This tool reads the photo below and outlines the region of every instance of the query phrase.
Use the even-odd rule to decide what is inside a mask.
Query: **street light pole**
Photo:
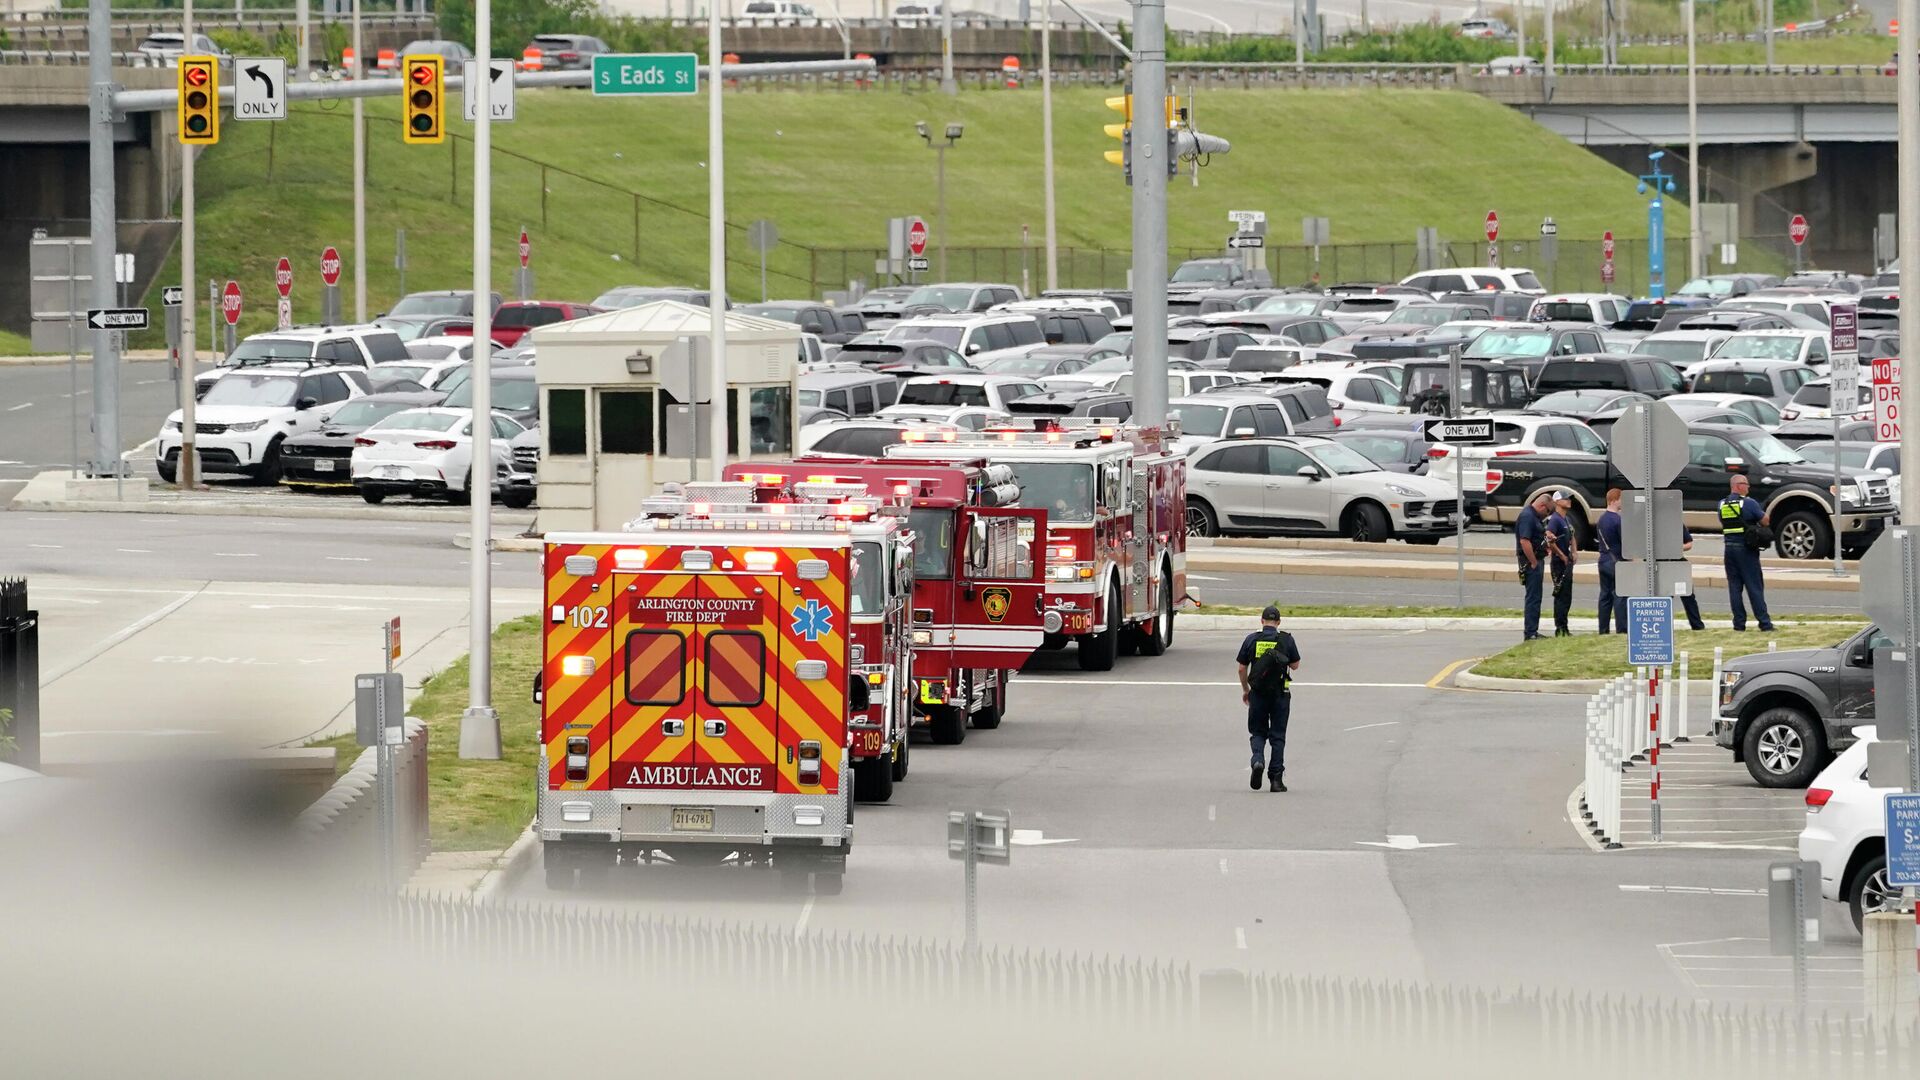
[[[1683,0],[1687,42],[1688,149],[1689,221],[1688,269],[1689,279],[1704,276],[1706,263],[1700,215],[1700,189],[1697,67],[1696,0]]]
[[[1649,237],[1648,245],[1649,297],[1662,298],[1666,295],[1664,269],[1664,196],[1674,191],[1673,175],[1662,172],[1660,164],[1664,151],[1649,152],[1650,172],[1639,177],[1637,191],[1644,195],[1651,185],[1654,197],[1649,205],[1648,216]]]
[[[353,140],[353,232],[355,307],[355,322],[367,322],[366,247],[366,212],[365,189],[366,155],[364,104],[361,98],[355,97],[352,110]],[[357,81],[363,78],[366,69],[362,36],[361,0],[352,0],[351,19],[351,34],[353,61],[347,77]]]
[[[939,276],[942,281],[948,280],[948,265],[947,254],[948,246],[945,189],[945,169],[944,160],[947,144],[941,143],[935,146],[937,157],[937,205],[936,216],[939,239]]]
[[[1133,344],[1136,423],[1144,428],[1159,430],[1167,423],[1167,206],[1170,162],[1162,158],[1173,151],[1166,133],[1166,32],[1164,0],[1136,0],[1132,79],[1135,123],[1132,144],[1132,282],[1134,325]]]
[[[957,83],[953,74],[952,43],[953,30],[952,19],[952,0],[941,0],[942,22],[942,92],[950,96],[957,95]]]
[[[1898,170],[1897,220],[1898,258],[1902,274],[1920,274],[1920,63],[1914,62],[1920,45],[1920,0],[1898,0],[1897,122]],[[1911,289],[1899,290],[1899,335],[1901,355],[1920,357],[1920,300]],[[1920,482],[1902,486],[1901,515],[1903,521],[1920,522]],[[1920,438],[1900,441],[1899,456],[1902,474],[1920,469]],[[1908,380],[1904,364],[1898,366],[1901,401],[1909,391],[1920,395],[1920,380]],[[1920,754],[1919,741],[1909,751]]]
[[[499,760],[502,754],[498,711],[491,704],[491,504],[494,476],[491,395],[491,174],[490,41],[492,0],[477,0],[475,7],[475,81],[466,91],[475,101],[472,238],[472,265],[471,452],[467,486],[471,509],[469,704],[462,717],[458,755],[464,759]],[[355,241],[359,265],[364,266],[364,245]],[[364,277],[359,277],[360,297],[364,297]]]

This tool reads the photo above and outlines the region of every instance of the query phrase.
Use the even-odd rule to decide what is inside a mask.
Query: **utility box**
[[[539,525],[542,530],[613,531],[641,514],[641,503],[666,483],[709,479],[707,433],[714,422],[726,423],[728,460],[792,456],[796,431],[796,396],[801,332],[796,325],[734,312],[726,312],[725,401],[711,401],[710,310],[674,301],[660,301],[539,328],[530,335],[538,356],[536,379],[540,388]]]

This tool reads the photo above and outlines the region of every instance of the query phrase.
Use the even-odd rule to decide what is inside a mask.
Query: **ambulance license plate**
[[[713,831],[714,811],[710,808],[677,808],[672,809],[671,828],[675,831],[696,831],[709,832]]]

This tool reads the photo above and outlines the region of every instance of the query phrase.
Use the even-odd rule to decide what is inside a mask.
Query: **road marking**
[[[1461,668],[1482,658],[1466,658],[1449,664],[1424,684],[1426,688],[1435,689],[1442,688],[1445,681]]]
[[[63,545],[53,544],[28,544],[27,547],[37,549],[43,549],[58,550],[63,548]]]
[[[816,897],[809,896],[803,906],[795,925],[794,934],[796,938],[804,935],[816,902]]]
[[[1228,868],[1227,861],[1224,857],[1218,860],[1218,868],[1221,875],[1225,877],[1228,873]]]
[[[330,561],[371,562],[370,558],[362,557],[352,557],[328,556],[325,560]]]
[[[1207,812],[1209,821],[1217,821],[1217,809],[1216,805],[1209,805]]]
[[[6,411],[13,412],[18,411],[33,407],[33,402],[24,402],[11,407]]]
[[[1014,829],[1011,834],[1009,842],[1012,846],[1047,846],[1077,842],[1076,838],[1050,838],[1045,836],[1042,830]]]
[[[247,558],[259,557],[257,553],[212,552],[215,557],[224,557]]]
[[[134,553],[141,554],[152,553],[151,549],[133,549],[117,548],[116,553]]]
[[[1412,850],[1456,846],[1454,842],[1421,842],[1417,836],[1389,834],[1384,842],[1372,841],[1363,841],[1355,842],[1367,846],[1373,846],[1397,850]]]
[[[153,450],[159,440],[156,436],[121,454],[121,461],[129,461],[137,457],[144,456]]]
[[[1235,939],[1236,949],[1244,951],[1248,949],[1246,934],[1244,927],[1235,927]]]
[[[1226,578],[1199,574],[1190,572],[1186,575],[1189,580],[1193,580],[1215,582],[1226,581]]]
[[[1725,896],[1768,896],[1767,891],[1761,890],[1704,886],[1645,885],[1620,884],[1618,887],[1621,892]]]
[[[1356,726],[1343,729],[1349,732],[1387,726],[1399,725],[1400,721],[1383,722]]]
[[[170,615],[204,592],[205,586],[195,591],[176,595],[176,599],[123,628],[103,641],[100,646],[42,679],[40,686],[44,689]]]

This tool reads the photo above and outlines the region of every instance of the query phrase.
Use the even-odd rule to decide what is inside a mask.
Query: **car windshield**
[[[941,406],[958,405],[984,406],[989,404],[986,387],[976,384],[957,384],[945,381],[909,381],[900,388],[898,403],[906,405]]]
[[[990,363],[985,370],[995,374],[1040,375],[1048,374],[1057,362],[1058,358],[1048,357],[1025,356],[1008,358]]]
[[[1735,334],[1727,339],[1715,353],[1715,358],[1744,359],[1770,359],[1799,360],[1802,339],[1796,335]]]
[[[1513,279],[1518,288],[1525,290],[1539,290],[1544,288],[1537,276],[1530,272],[1522,270],[1514,272]]]
[[[409,410],[392,414],[372,425],[371,430],[449,431],[465,418],[460,413],[419,410]]]
[[[300,381],[294,377],[236,373],[221,376],[208,390],[199,403],[206,406],[223,405],[271,407],[288,407],[294,404]]]
[[[1335,443],[1323,446],[1315,447],[1312,452],[1317,459],[1335,474],[1344,475],[1380,471],[1379,466],[1362,454],[1346,446]]]
[[[1738,438],[1739,445],[1762,464],[1769,465],[1792,464],[1804,462],[1804,458],[1795,450],[1771,435],[1762,432]]]
[[[822,391],[815,389],[803,389],[798,390],[798,403],[804,407],[819,407],[822,403]]]
[[[874,543],[855,543],[852,547],[850,612],[857,615],[882,612],[885,605],[885,585],[879,545]]]
[[[532,411],[537,406],[538,386],[534,379],[496,379],[492,380],[491,407],[496,410],[514,412]],[[468,379],[460,384],[443,403],[448,408],[472,408],[472,381]]]
[[[1222,262],[1187,263],[1176,269],[1171,278],[1172,283],[1204,283],[1227,282],[1232,280],[1232,269],[1230,265]]]
[[[268,362],[276,360],[307,360],[313,356],[314,342],[296,339],[254,337],[241,342],[227,358],[226,363],[230,365]]]
[[[457,293],[438,293],[434,294],[415,294],[401,298],[387,314],[397,316],[422,315],[437,316],[449,316],[467,314],[466,294]]]
[[[1803,444],[1797,451],[1807,460],[1818,463],[1833,463],[1837,455],[1842,466],[1859,469],[1865,469],[1875,449],[1872,443],[1845,441],[1837,443],[1826,441]]]
[[[1722,297],[1731,295],[1733,288],[1733,282],[1727,279],[1697,278],[1686,283],[1678,291],[1677,295],[1690,296]]]
[[[429,366],[424,364],[413,364],[391,363],[376,366],[367,372],[368,378],[375,381],[390,381],[403,379],[419,382],[429,369]]]
[[[1257,314],[1276,314],[1288,316],[1307,316],[1317,314],[1322,299],[1316,296],[1278,296],[1267,299],[1254,309]]]
[[[1228,411],[1226,406],[1187,403],[1173,403],[1168,406],[1168,415],[1178,420],[1183,434],[1216,437],[1220,435],[1224,427]]]
[[[1633,351],[1638,354],[1654,356],[1677,365],[1690,364],[1706,358],[1710,342],[1703,340],[1672,339],[1652,340],[1643,339],[1634,346]]]
[[[951,575],[954,511],[947,509],[922,507],[909,511],[908,523],[915,536],[913,547],[913,566],[916,579],[945,579]]]
[[[882,340],[891,342],[906,341],[933,341],[958,351],[966,332],[964,327],[948,325],[931,326],[922,324],[900,323],[889,329]]]
[[[1483,358],[1513,356],[1522,357],[1537,357],[1547,355],[1552,339],[1551,331],[1524,331],[1490,330],[1475,339],[1461,355],[1470,358]]]
[[[1584,390],[1567,390],[1547,394],[1525,406],[1526,411],[1547,413],[1570,412],[1586,412],[1596,410],[1619,395],[1612,393],[1596,393]]]
[[[1093,494],[1092,467],[1086,464],[1053,462],[1016,462],[1008,462],[1021,488],[1021,505],[1046,509],[1050,522],[1090,522],[1093,514]]]
[[[1410,306],[1402,308],[1393,315],[1391,321],[1398,324],[1413,325],[1440,326],[1452,320],[1454,312],[1452,308],[1438,307],[1425,308]]]
[[[331,427],[366,428],[385,418],[413,407],[406,403],[390,402],[350,401],[339,408],[328,422]]]
[[[960,311],[971,305],[974,292],[972,288],[958,287],[926,286],[915,290],[906,298],[905,306],[926,305],[936,306],[951,311]]]

